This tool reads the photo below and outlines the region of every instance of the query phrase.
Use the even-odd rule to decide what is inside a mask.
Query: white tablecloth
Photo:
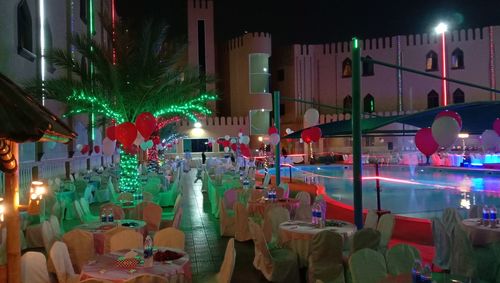
[[[489,226],[485,226],[479,223],[480,219],[476,218],[466,219],[462,221],[462,226],[469,236],[471,241],[473,245],[481,246],[486,245],[497,242],[500,242],[500,226],[498,223],[496,228],[492,228]]]

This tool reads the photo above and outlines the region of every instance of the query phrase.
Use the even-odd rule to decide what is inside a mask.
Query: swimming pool
[[[443,209],[447,207],[454,207],[463,211],[471,205],[494,205],[500,209],[500,171],[494,170],[457,169],[422,166],[404,166],[380,165],[379,170],[381,193],[381,207],[397,214],[415,217],[428,218],[440,215]],[[352,166],[346,165],[324,165],[310,166],[297,166],[292,168],[292,175],[297,178],[302,179],[306,176],[315,176],[316,182],[324,185],[327,193],[331,198],[353,206],[352,183]],[[376,190],[375,169],[374,165],[363,165],[363,208],[376,209]],[[282,168],[282,178],[289,178],[289,168]],[[274,169],[270,169],[271,174],[274,174]]]

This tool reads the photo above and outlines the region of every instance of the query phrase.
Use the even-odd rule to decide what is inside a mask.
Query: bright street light
[[[446,32],[447,32],[448,28],[448,25],[442,22],[438,24],[435,28],[436,29],[434,29],[437,34],[442,34]]]
[[[201,128],[202,126],[203,125],[199,122],[195,122],[194,125],[195,128]]]

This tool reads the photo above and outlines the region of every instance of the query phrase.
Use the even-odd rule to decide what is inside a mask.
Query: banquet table
[[[294,215],[295,211],[300,205],[300,200],[288,198],[284,199],[280,199],[276,201],[271,201],[265,198],[258,200],[254,201],[250,200],[248,202],[248,210],[249,214],[258,215],[264,218],[265,214],[266,208],[272,205],[280,206],[285,208],[289,211],[291,216]]]
[[[188,254],[180,250],[169,248],[168,250],[182,254],[182,257],[173,261],[161,262],[154,261],[153,266],[149,267],[139,265],[132,270],[121,268],[116,266],[117,259],[125,255],[128,250],[109,253],[97,256],[94,261],[87,263],[82,269],[80,280],[83,280],[92,278],[100,280],[109,280],[113,282],[121,283],[143,274],[149,274],[161,276],[167,279],[169,283],[188,283],[192,281],[191,265]],[[142,250],[135,250],[138,254],[142,254]],[[159,250],[166,250],[167,248],[159,248]]]
[[[140,214],[138,210],[139,206],[138,205],[144,201],[142,200],[136,200],[132,201],[120,201],[114,202],[123,209],[125,216],[125,218],[133,218],[133,215],[138,215]]]
[[[105,249],[105,232],[119,225],[127,227],[133,229],[138,232],[144,235],[146,230],[145,231],[146,222],[141,220],[124,219],[122,220],[117,220],[111,223],[95,222],[83,224],[75,227],[75,229],[81,229],[92,233],[94,238],[94,246],[96,254],[103,254]]]
[[[500,242],[500,224],[497,224],[497,228],[492,228],[489,226],[485,226],[480,223],[480,218],[471,218],[462,220],[462,226],[467,233],[473,245],[478,246],[483,246],[494,243]]]
[[[219,205],[219,199],[223,197],[225,192],[228,190],[242,187],[241,183],[239,179],[239,175],[223,174],[222,177],[221,182],[219,183],[211,179],[210,177],[206,179],[208,183],[208,195],[211,206],[211,211],[214,216],[218,218],[220,210]]]
[[[346,221],[335,220],[334,223],[340,226],[327,226],[323,228],[317,228],[312,223],[304,221],[289,221],[281,223],[279,227],[280,236],[280,244],[294,251],[299,257],[299,265],[303,267],[307,266],[309,253],[310,253],[310,243],[314,236],[318,233],[326,230],[336,232],[343,236],[344,240],[353,235],[357,229],[355,225]]]

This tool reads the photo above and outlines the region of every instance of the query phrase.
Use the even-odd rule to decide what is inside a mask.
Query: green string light
[[[139,188],[138,169],[138,160],[137,155],[132,155],[125,152],[124,153],[123,148],[120,153],[120,176],[119,185],[121,191],[131,192],[135,191]]]

